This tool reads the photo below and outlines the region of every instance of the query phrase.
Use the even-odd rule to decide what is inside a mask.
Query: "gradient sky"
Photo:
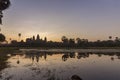
[[[48,40],[59,41],[61,40],[61,36],[65,35],[65,36],[73,38],[79,37],[82,38],[86,38],[90,40],[96,40],[100,39],[101,40],[108,39],[108,35],[109,37],[110,35],[116,37],[116,36],[120,37],[120,0],[11,0],[12,5],[11,6],[8,10],[4,11],[4,16],[3,20],[2,33],[3,33],[8,37],[6,38],[18,39],[18,33],[22,33],[22,38],[24,39],[28,37],[32,37],[34,35],[40,34],[41,38],[44,38],[46,35],[48,38]]]

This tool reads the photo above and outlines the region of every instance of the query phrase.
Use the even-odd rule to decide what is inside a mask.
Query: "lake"
[[[5,55],[8,57],[6,61],[7,62],[6,65],[8,66],[0,70],[0,80],[72,80],[72,76],[77,76],[83,80],[120,80],[120,53],[118,52],[73,52],[58,52],[49,52],[27,51],[15,51],[15,52],[7,54]]]

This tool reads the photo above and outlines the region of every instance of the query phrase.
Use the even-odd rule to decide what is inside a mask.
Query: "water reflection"
[[[111,56],[110,60],[111,59],[113,62],[114,60],[115,59],[120,59],[120,53],[77,53],[77,55],[74,54],[76,53],[64,53],[62,57],[63,62],[64,61],[68,61],[66,60],[70,58],[75,58],[79,59],[84,58],[89,58],[89,55],[98,55],[98,57],[101,57],[102,55],[107,56]],[[113,57],[117,56],[117,58],[115,58]]]
[[[108,80],[120,80],[120,78],[118,74],[120,74],[120,68],[119,70],[120,64],[119,58],[120,60],[120,53],[82,53],[73,52],[71,53],[62,53],[44,52],[22,52],[16,53],[17,52],[9,54],[9,58],[7,58],[9,63],[10,67],[3,67],[5,68],[1,70],[0,80],[41,80],[39,79],[44,80]]]
[[[64,61],[68,60],[66,59],[70,57],[69,56],[68,54],[64,54],[62,57],[62,60]]]

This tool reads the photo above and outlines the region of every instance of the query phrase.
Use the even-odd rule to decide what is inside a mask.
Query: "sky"
[[[2,34],[3,32],[6,36],[8,40],[9,38],[14,39],[18,39],[18,33],[20,33],[22,34],[21,38],[24,39],[30,37],[31,37],[34,35],[40,34],[40,37],[43,38],[46,36],[49,39],[47,40],[59,41],[62,39],[61,38],[63,35],[69,38],[77,38],[75,37],[86,38],[90,40],[90,41],[99,40],[97,39],[103,40],[108,39],[108,36],[119,37],[120,37],[120,0],[10,0],[12,5],[11,4],[10,8],[4,11],[3,24],[1,27],[2,27]]]

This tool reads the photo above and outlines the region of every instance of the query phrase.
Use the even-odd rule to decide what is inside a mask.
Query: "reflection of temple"
[[[116,53],[109,53],[111,54],[107,53],[109,54],[105,53],[77,53],[77,54],[74,52],[70,53],[58,53],[60,54],[64,54],[62,56],[62,60],[65,61],[66,61],[70,58],[75,58],[79,59],[84,58],[89,58],[90,55],[94,55],[94,54],[99,56],[100,57],[103,55],[110,56],[114,56],[115,54],[118,58],[119,60],[120,58],[120,54]],[[37,53],[29,53],[27,54],[26,52],[26,57],[28,57],[32,59],[32,61],[40,62],[39,61],[39,59],[43,57],[45,61],[47,59],[47,55],[51,55],[51,56],[55,54],[58,54],[56,53],[51,53],[53,52],[49,53],[44,52],[46,53],[35,52]],[[113,58],[115,57],[111,58],[111,60],[115,59]]]
[[[77,59],[88,58],[92,55],[98,55],[98,57],[101,57],[102,55],[106,56],[110,56],[110,58],[113,62],[115,59],[120,59],[120,53],[89,53],[91,52],[87,53],[74,53],[76,52],[68,53],[60,53],[46,52],[36,52],[32,51],[34,52],[26,52],[23,54],[24,53],[21,54],[11,54],[11,56],[16,56],[17,55],[17,59],[16,63],[19,64],[20,64],[19,56],[20,57],[24,55],[26,59],[27,58],[31,59],[32,63],[37,62],[37,63],[40,62],[41,57],[42,58],[46,61],[47,60],[47,56],[51,56],[59,54],[63,55],[62,56],[61,59],[62,57],[62,61],[66,61],[70,59]]]
[[[34,35],[32,38],[28,38],[26,39],[26,43],[40,43],[47,42],[47,38],[45,36],[44,40],[41,39],[39,35],[39,33],[36,37],[36,39]]]
[[[45,53],[40,53],[36,52],[32,53],[33,52],[29,52],[27,53],[26,54],[26,58],[30,58],[32,61],[33,62],[39,62],[41,60],[39,59],[43,57],[45,61],[47,58],[47,54]]]
[[[37,61],[35,62],[39,62],[39,57],[41,56],[37,55],[33,55],[29,57],[32,59],[32,62]]]

